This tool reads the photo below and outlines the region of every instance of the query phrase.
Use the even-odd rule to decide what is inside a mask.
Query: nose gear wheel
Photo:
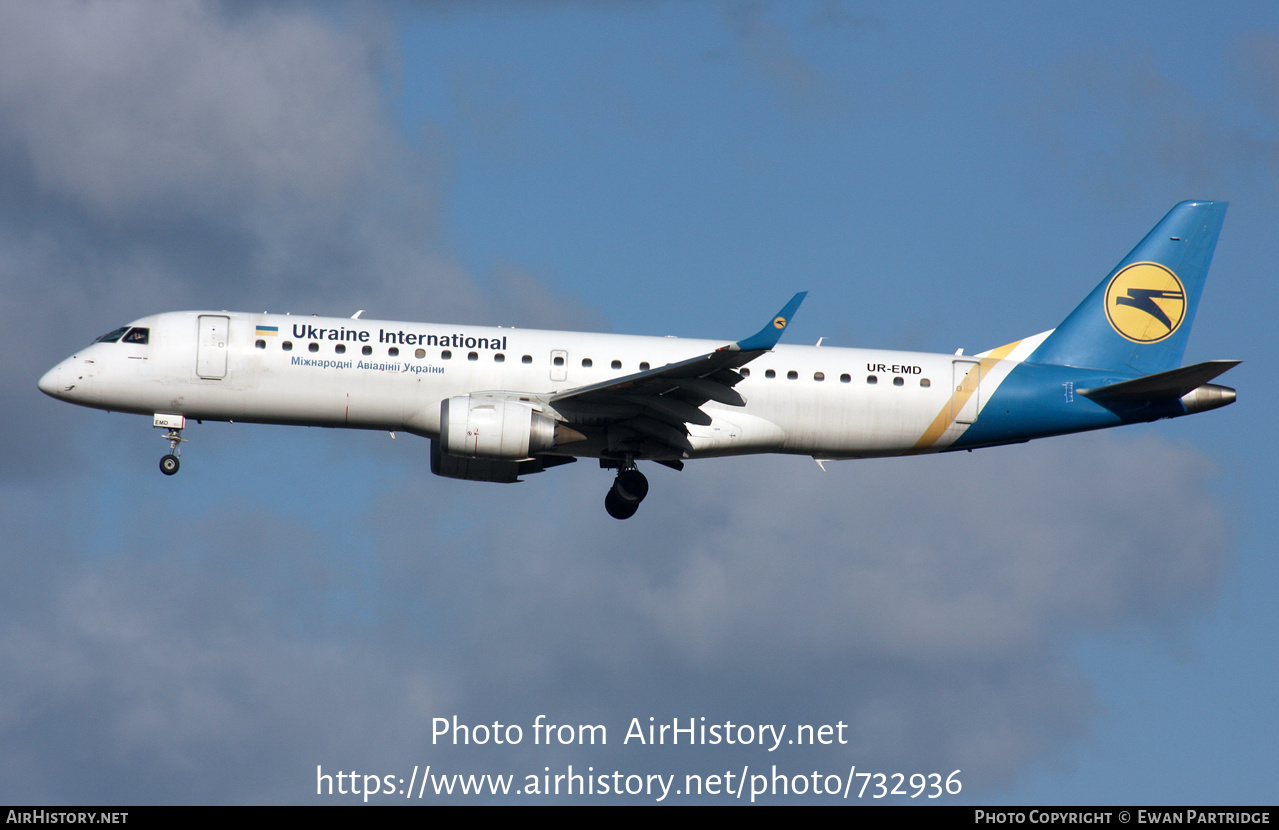
[[[163,456],[159,463],[159,468],[164,475],[171,476],[177,473],[180,467],[180,444],[189,441],[181,436],[181,428],[172,428],[162,437],[169,441],[171,452]]]

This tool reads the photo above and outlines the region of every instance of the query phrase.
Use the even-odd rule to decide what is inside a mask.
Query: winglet
[[[742,351],[767,351],[772,349],[780,339],[783,331],[788,325],[794,314],[808,293],[804,291],[798,293],[757,333],[736,343],[735,346]]]

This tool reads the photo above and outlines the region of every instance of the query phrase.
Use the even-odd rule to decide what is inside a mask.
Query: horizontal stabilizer
[[[1143,401],[1181,398],[1240,363],[1236,360],[1216,360],[1178,368],[1138,378],[1091,389],[1080,389],[1078,393],[1099,402]]]

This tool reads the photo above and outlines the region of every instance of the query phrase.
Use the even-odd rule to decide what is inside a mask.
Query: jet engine
[[[571,456],[538,455],[558,445],[584,440],[583,434],[540,413],[523,403],[496,398],[457,396],[441,402],[440,438],[431,440],[431,471],[440,476],[471,480],[511,483],[519,480],[519,476],[540,472],[547,468],[575,461]]]
[[[458,396],[444,400],[441,405],[440,440],[442,452],[462,458],[518,461],[552,448],[556,442],[556,421],[536,412],[527,404],[496,398]]]

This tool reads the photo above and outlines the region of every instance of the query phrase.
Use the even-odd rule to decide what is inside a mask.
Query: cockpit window
[[[119,341],[122,336],[128,329],[127,325],[126,327],[122,327],[96,338],[94,342],[106,342],[111,343]]]
[[[147,344],[149,340],[149,329],[144,327],[134,327],[129,330],[122,339],[121,342],[135,344]]]

